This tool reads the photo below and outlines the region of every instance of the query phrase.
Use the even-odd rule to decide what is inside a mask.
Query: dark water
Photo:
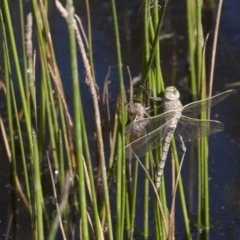
[[[212,118],[223,122],[226,130],[209,138],[210,150],[209,160],[210,186],[210,218],[211,222],[210,239],[235,240],[240,239],[240,140],[240,128],[239,124],[240,114],[240,88],[238,93],[230,97],[212,109]],[[240,58],[240,1],[236,0],[224,1],[221,18],[215,70],[213,94],[227,90],[227,84],[240,81],[240,70],[239,66]],[[168,6],[163,29],[163,33],[174,33],[174,37],[162,41],[161,55],[163,72],[163,76],[166,81],[166,86],[174,84],[184,93],[186,93],[187,75],[187,39],[185,9],[184,2],[171,0]],[[111,66],[111,73],[109,78],[111,82],[109,86],[111,108],[114,113],[116,97],[118,89],[117,62],[110,1],[92,1],[90,5],[91,9],[93,44],[96,80],[101,90],[109,66]],[[129,82],[126,67],[129,66],[133,77],[140,73],[141,68],[143,29],[142,8],[143,1],[118,1],[117,6],[119,19],[122,53],[126,86]],[[69,104],[72,105],[72,95],[68,57],[68,35],[65,21],[53,6],[50,10],[50,20],[52,36],[58,64]],[[80,78],[84,109],[88,109],[85,113],[90,142],[94,139],[92,126],[94,122],[93,110],[88,107],[92,105],[88,87],[85,82],[84,71],[80,72]],[[198,229],[194,229],[196,209],[196,193],[192,194],[191,188],[196,188],[195,182],[191,185],[188,181],[188,161],[182,173],[187,175],[184,180],[187,200],[189,204],[189,210],[192,216],[191,223],[196,234]],[[176,239],[184,239],[184,227],[181,216],[181,210],[177,211]],[[85,27],[87,22],[84,3],[76,3],[76,12],[80,17]],[[137,210],[136,221],[136,232],[140,236],[136,239],[141,239],[143,217]],[[7,193],[4,180],[7,179],[8,165],[6,162],[1,170],[2,192]],[[6,222],[7,210],[1,207],[0,220]],[[208,51],[211,51],[211,43],[213,36],[213,25],[209,24],[210,36]],[[0,196],[1,205],[7,205],[9,198],[7,194]],[[151,239],[154,239],[154,222],[153,217],[150,221]],[[170,163],[169,162],[165,172],[166,179],[170,177]],[[177,61],[175,65],[172,60],[173,51],[177,52]],[[143,203],[140,199],[136,205],[138,209],[143,209]],[[6,225],[2,224],[0,236],[6,231]],[[141,191],[138,198],[143,199]],[[13,7],[13,16],[17,15]],[[81,60],[79,64],[81,70]]]
[[[239,92],[235,95],[228,99],[222,104],[216,107],[216,113],[219,113],[219,119],[225,124],[225,131],[211,141],[210,150],[210,187],[211,200],[210,205],[211,210],[210,212],[213,228],[211,237],[214,239],[240,239],[240,193],[239,189],[240,179],[239,173],[240,167],[240,144],[239,137],[240,135],[239,120],[240,113]],[[221,18],[217,56],[214,83],[214,89],[222,91],[228,83],[239,82],[240,72],[238,65],[240,58],[240,26],[236,22],[240,21],[240,16],[236,13],[240,8],[240,2],[235,0],[233,1],[224,1]]]

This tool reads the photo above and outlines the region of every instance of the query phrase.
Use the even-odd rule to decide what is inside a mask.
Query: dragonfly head
[[[179,99],[180,95],[178,90],[173,86],[169,86],[171,87],[168,87],[165,89],[164,96],[166,100],[170,100],[170,101]]]

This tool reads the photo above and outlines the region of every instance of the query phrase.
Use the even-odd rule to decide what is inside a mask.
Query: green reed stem
[[[200,154],[199,159],[199,166],[198,166],[200,170],[199,174],[201,174],[200,180],[201,180],[199,187],[201,189],[199,199],[200,201],[198,222],[199,226],[203,226],[203,227],[208,229],[209,227],[209,195],[208,184],[209,186],[208,178],[209,180],[208,171],[208,140],[205,136],[204,138],[201,138],[199,146],[200,146],[199,150]],[[206,99],[207,97],[207,85],[206,81],[205,62],[205,49],[203,49],[202,57],[201,76],[200,83],[201,81],[201,88],[200,99]],[[203,113],[202,111],[200,118],[204,120],[207,119],[207,113],[205,110]],[[207,131],[204,129],[202,129],[202,131]]]
[[[89,239],[88,226],[87,213],[86,194],[84,174],[82,144],[81,118],[79,109],[81,108],[80,102],[79,81],[78,69],[77,58],[77,52],[75,35],[74,26],[74,9],[72,0],[67,0],[68,22],[69,41],[70,57],[71,66],[72,84],[73,98],[74,112],[74,128],[76,144],[76,157],[78,166],[77,167],[78,174],[79,180],[79,202],[80,200],[79,207],[80,207],[79,211],[81,215],[82,235],[82,239]]]
[[[44,239],[44,235],[43,218],[43,213],[42,215],[43,209],[43,195],[42,191],[41,178],[40,161],[38,153],[37,139],[35,131],[34,130],[32,134],[33,142],[33,169],[35,185],[35,191],[36,207],[36,211],[37,215],[36,219],[37,223],[38,237],[39,240],[43,240]]]
[[[196,24],[195,15],[195,11],[193,6],[196,3],[190,0],[186,0],[187,14],[187,20],[188,40],[188,47],[189,57],[190,79],[191,89],[194,102],[197,98],[197,93],[196,76],[195,57],[195,53],[196,41],[194,36],[195,34],[195,22]]]
[[[25,184],[26,192],[28,203],[28,205],[27,206],[30,213],[30,217],[32,221],[34,218],[33,214],[33,210],[34,206],[32,202],[32,195],[30,189],[30,183],[29,179],[30,175],[27,165],[27,162],[28,148],[24,148],[25,143],[24,142],[22,134],[22,131],[19,120],[17,116],[18,113],[17,110],[16,98],[15,98],[13,86],[12,82],[10,82],[10,90],[11,94],[10,95],[12,98],[12,104],[15,118],[17,127],[15,131],[19,132],[18,133],[18,138],[20,147],[20,151],[22,160],[23,169]],[[16,153],[14,148],[12,154],[15,158]],[[9,108],[7,111],[10,112]]]
[[[119,240],[121,239],[121,237],[123,229],[120,227],[122,227],[121,223],[122,225],[121,217],[122,219],[122,191],[121,193],[122,187],[122,173],[123,171],[122,166],[122,162],[121,164],[122,159],[120,155],[117,155],[117,164],[116,183],[116,216],[117,214],[116,221],[116,233],[115,238]],[[121,135],[119,133],[118,137],[117,146],[118,151],[116,152],[121,152],[123,146],[120,144],[122,143],[121,139]]]
[[[123,230],[124,230],[123,226],[125,215],[125,202],[126,204],[125,197],[126,197],[125,193],[126,189],[125,190],[126,176],[125,174],[126,170],[125,147],[125,131],[126,115],[125,98],[125,94],[123,78],[122,69],[122,63],[119,33],[117,15],[115,0],[111,0],[112,9],[112,13],[114,26],[115,39],[117,55],[117,61],[119,81],[120,93],[120,109],[119,118],[120,124],[117,148],[118,160],[117,169],[117,180],[119,179],[119,182],[117,181],[117,190],[116,188],[117,193],[116,206],[117,210],[116,215],[117,213],[116,220],[116,235],[115,240],[119,240],[123,238]]]
[[[161,215],[160,211],[159,211],[155,209],[159,209],[158,206],[158,205],[157,201],[154,201],[154,206],[155,212],[154,210],[155,226],[155,236],[154,236],[156,240],[159,240],[166,239],[166,235],[164,229],[161,219]]]
[[[156,72],[157,72],[157,76],[159,80],[163,78],[161,77],[160,64],[160,60],[159,41],[159,37],[162,24],[166,9],[167,4],[167,0],[165,0],[163,3],[163,7],[162,5],[160,13],[158,16],[158,1],[154,1],[154,18],[153,22],[155,23],[154,26],[157,22],[155,33],[153,42],[151,46],[151,50],[150,57],[147,62],[147,63],[144,67],[141,83],[142,86],[145,86],[147,79],[148,73],[152,65],[155,56],[156,65],[158,69]],[[141,97],[143,89],[141,88],[139,88],[137,96],[138,99],[141,99]],[[146,16],[146,17],[150,15],[147,12]],[[145,17],[145,22],[150,20],[147,20]],[[145,27],[147,26],[145,23]],[[149,2],[148,7],[150,3]],[[146,11],[148,12],[149,10]]]
[[[130,197],[129,192],[126,192],[126,205],[125,203],[126,209],[125,207],[126,211],[125,209],[126,213],[125,216],[125,222],[126,222],[124,226],[125,228],[125,232],[127,232],[128,239],[129,239],[130,233],[130,219],[131,221],[130,214]]]
[[[85,0],[86,6],[87,20],[88,36],[88,44],[89,54],[89,58],[91,69],[92,75],[95,81],[95,75],[94,64],[93,55],[92,40],[92,36],[91,19],[90,8],[89,4],[89,0]]]
[[[64,185],[65,179],[65,175],[64,158],[64,152],[63,145],[64,147],[62,136],[62,132],[63,131],[59,130],[58,143],[58,148],[57,146],[58,151],[59,163],[59,168],[60,184],[62,190]]]
[[[156,198],[154,200],[155,217],[156,226],[155,230],[156,238],[161,240],[162,239],[167,239],[167,230],[165,227],[164,219],[168,220],[168,215],[169,217],[168,211],[165,184],[164,176],[163,174],[159,191],[159,197],[161,202],[161,206],[163,210],[163,214],[160,208],[159,204]],[[157,149],[154,153],[155,159],[157,159],[158,160],[156,164],[159,164],[159,160],[161,157],[162,152],[161,149]],[[154,173],[152,174],[155,174],[155,170],[154,168]]]
[[[3,7],[5,15],[6,23],[6,29],[8,29],[9,38],[10,40],[10,44],[12,48],[13,59],[17,77],[19,88],[21,98],[24,114],[25,119],[26,123],[27,130],[27,134],[29,138],[29,142],[30,150],[32,146],[32,142],[31,135],[32,137],[31,129],[31,125],[30,116],[28,111],[24,88],[23,83],[20,67],[18,54],[15,41],[10,13],[7,0],[3,0]]]
[[[192,239],[191,234],[191,232],[189,222],[189,218],[187,209],[185,196],[184,191],[181,174],[179,175],[179,179],[178,186],[181,203],[182,210],[184,222],[185,227],[185,231],[186,239]],[[175,146],[172,149],[173,152],[175,165],[177,175],[179,172],[179,161],[177,152],[176,145],[174,140],[172,140],[171,146]]]
[[[208,141],[205,137],[200,140],[200,143],[198,151],[200,152],[199,161],[199,174],[202,174],[199,177],[199,194],[198,221],[198,226],[200,227],[209,228],[209,208],[205,208],[209,205],[208,182]],[[197,44],[196,49],[197,74],[196,78],[198,82],[198,88],[200,92],[200,99],[205,99],[207,95],[205,65],[205,56],[203,46],[203,33],[201,21],[201,17],[202,5],[200,1],[196,1],[197,31],[197,36],[196,40]],[[206,119],[207,117],[206,111],[201,114],[201,119]]]
[[[160,32],[165,14],[167,3],[167,1],[163,1],[162,12],[161,10],[159,15],[159,1],[157,0],[154,1],[153,14],[153,23],[154,29],[156,29],[154,38],[153,47],[155,48],[153,53],[155,53],[154,61],[155,71],[155,80],[156,86],[157,95],[163,88],[162,89],[163,83],[163,79],[162,75],[160,59],[161,55],[160,48],[160,40],[159,35],[160,37]]]
[[[149,202],[149,180],[147,176],[145,174],[144,185],[144,218],[144,231],[143,236],[144,234],[144,239],[148,239],[149,235]],[[145,158],[145,165],[146,171],[149,171],[150,169],[150,161],[149,154],[147,154]]]
[[[153,12],[151,17],[150,8],[150,1],[146,1],[145,4],[145,49],[144,56],[142,80],[141,85],[143,85],[148,79],[148,84],[149,88],[153,91],[153,96],[156,97],[158,93],[162,91],[164,85],[163,82],[160,63],[160,43],[159,39],[160,31],[167,4],[165,0],[159,14],[159,10],[157,1],[154,1],[153,6]],[[163,227],[161,214],[159,211],[158,201],[154,201],[155,217],[156,226],[155,229],[155,239],[166,239],[165,228]],[[148,211],[147,194],[149,186],[146,179],[145,186],[145,212],[147,213]],[[160,195],[163,203],[163,208],[167,209],[165,192],[164,190],[162,195]],[[148,234],[148,224],[146,219],[144,225],[144,237],[147,238]],[[155,160],[160,159],[161,154],[161,150],[156,150],[154,156]],[[152,106],[154,110],[154,115],[158,113],[156,106],[156,102],[154,100]],[[138,96],[141,96],[142,92],[142,87],[138,92]],[[164,181],[162,183],[161,189],[164,188]],[[149,166],[147,163],[147,167],[149,170]]]
[[[45,99],[46,114],[49,131],[48,133],[50,138],[51,146],[52,149],[57,149],[57,142],[59,127],[57,117],[57,110],[55,106],[50,79],[50,77],[48,73],[48,71],[45,67],[44,62],[46,59],[42,53],[41,57],[41,61],[42,71],[43,75],[41,76],[42,82],[43,92],[44,90],[47,94],[45,95],[46,101]],[[51,156],[52,154],[54,162],[54,166],[58,171],[59,167],[57,151],[53,150]]]
[[[196,3],[196,28],[197,32],[196,45],[196,65],[197,78],[196,78],[198,85],[198,89],[200,89],[201,85],[202,66],[202,57],[203,41],[204,43],[203,36],[203,32],[201,20],[202,16],[201,12],[202,10],[202,5],[200,0],[197,0]]]
[[[122,179],[121,194],[122,202],[121,209],[122,213],[121,214],[121,234],[120,239],[124,239],[124,224],[126,216],[129,216],[126,213],[126,207],[127,197],[127,193],[126,195],[128,188],[127,190],[126,173],[126,159],[122,160],[122,168],[123,170],[121,174],[122,175]],[[124,149],[124,145],[120,147],[122,148],[120,149]]]
[[[23,78],[25,81],[25,85],[26,93],[29,88],[28,88],[27,65],[26,51],[25,44],[25,28],[24,19],[23,2],[21,1],[19,1],[19,6],[20,20],[21,36],[22,47],[23,53],[23,66],[24,70],[23,74]],[[29,102],[30,104],[30,101]]]
[[[131,211],[130,216],[131,222],[130,231],[130,235],[129,239],[133,239],[134,235],[135,217],[136,213],[136,209],[137,193],[137,189],[138,183],[137,185],[138,179],[139,164],[138,161],[135,161],[133,165],[134,167],[133,176],[132,181],[130,186],[131,188],[130,197],[131,195],[130,203],[131,203],[130,207]]]
[[[89,146],[87,136],[86,130],[84,117],[83,112],[81,112],[82,130],[83,145],[84,147],[85,159],[87,166],[89,176],[91,191],[91,198],[93,209],[94,218],[95,224],[94,228],[95,226],[96,239],[102,239],[103,231],[103,230],[100,225],[99,210],[96,193],[94,181],[93,170],[92,172],[93,166],[92,168],[92,163],[89,150]]]
[[[4,62],[4,66],[7,71],[6,71],[5,75],[6,87],[7,107],[8,127],[9,132],[10,136],[14,136],[15,135],[13,127],[13,117],[11,105],[12,102],[11,97],[11,87],[10,78],[9,74],[11,73],[10,69],[10,65],[6,55],[7,55],[6,49],[4,47],[4,58],[6,62]],[[9,157],[10,166],[11,170],[11,183],[13,188],[17,190],[17,169],[16,164],[15,143],[14,138],[10,138],[10,143],[9,141],[11,154]],[[16,222],[18,210],[17,197],[17,193],[15,190],[11,195],[12,210],[13,218],[13,227],[14,231],[16,231],[16,227],[17,220]],[[20,146],[23,147],[23,146],[20,142]],[[6,40],[5,43],[7,43]]]
[[[118,116],[117,112],[115,113],[113,133],[112,140],[112,146],[110,150],[109,166],[108,183],[109,186],[112,179],[116,164],[116,158],[114,158],[115,150],[114,146],[116,146],[118,130],[119,125],[118,122],[119,124]]]
[[[40,170],[39,167],[39,160],[38,156],[36,136],[34,132],[31,127],[31,120],[28,108],[27,100],[25,94],[21,72],[19,63],[19,59],[16,47],[16,44],[13,32],[12,24],[10,16],[10,10],[9,12],[8,2],[5,0],[3,2],[5,17],[7,25],[7,28],[9,32],[9,37],[12,50],[13,56],[14,65],[16,69],[16,73],[19,87],[20,94],[23,110],[26,126],[28,141],[29,145],[30,153],[33,163],[34,181],[35,199],[36,213],[37,235],[38,239],[42,240],[44,235],[43,232],[42,205],[43,201],[42,194],[40,174],[36,172]]]

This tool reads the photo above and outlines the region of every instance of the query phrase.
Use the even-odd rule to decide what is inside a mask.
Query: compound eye
[[[165,90],[164,95],[166,100],[174,100],[179,99],[180,95],[178,90],[173,86],[169,86],[171,87],[167,87]]]

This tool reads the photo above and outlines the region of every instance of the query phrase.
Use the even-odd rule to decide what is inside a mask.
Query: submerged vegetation
[[[18,2],[21,39],[14,34],[13,18],[8,0],[3,0],[0,15],[2,42],[1,56],[3,60],[4,81],[1,80],[1,93],[4,97],[4,104],[6,112],[6,121],[1,113],[0,119],[2,142],[10,165],[11,205],[7,221],[6,239],[12,238],[19,239],[19,226],[24,225],[24,231],[31,235],[31,239],[141,239],[173,239],[175,235],[175,205],[176,193],[180,194],[182,212],[180,217],[185,227],[184,234],[187,239],[192,239],[189,218],[180,171],[180,160],[185,157],[179,154],[173,140],[171,153],[172,165],[172,190],[171,198],[167,200],[164,179],[159,190],[154,187],[152,159],[158,161],[162,148],[158,148],[147,154],[142,162],[137,160],[129,162],[126,158],[125,147],[128,141],[128,137],[125,132],[125,127],[129,121],[128,103],[136,99],[151,109],[152,116],[160,113],[157,102],[148,97],[157,98],[165,87],[161,66],[160,46],[161,32],[168,1],[144,1],[142,9],[144,16],[144,37],[141,82],[134,98],[127,95],[123,74],[117,12],[115,0],[111,0],[114,29],[119,85],[119,92],[115,95],[117,103],[115,114],[109,112],[107,81],[104,88],[104,107],[108,113],[106,118],[99,99],[98,77],[95,73],[91,29],[90,3],[86,0],[87,26],[87,33],[84,32],[80,18],[75,14],[72,0],[66,0],[66,8],[57,0],[55,6],[67,23],[69,43],[69,58],[64,60],[69,62],[71,67],[72,107],[67,103],[63,81],[58,67],[48,20],[48,1],[38,0],[31,0],[32,8],[26,17],[22,0]],[[206,40],[203,34],[201,19],[202,6],[200,1],[186,0],[189,64],[189,83],[193,100],[205,98],[210,88],[206,84],[205,57]],[[198,140],[198,200],[197,227],[205,230],[207,236],[209,227],[208,164],[208,146],[207,139]],[[79,79],[84,72],[94,111],[96,151],[94,158],[88,139]],[[136,230],[138,192],[141,187],[143,198],[140,202],[143,219],[141,228]],[[109,137],[110,144],[104,142],[103,121],[110,126]],[[139,186],[139,163],[145,172],[143,186]],[[27,219],[22,220],[21,211],[27,212]],[[154,226],[150,226],[149,218],[154,218]],[[133,87],[130,83],[131,95],[133,97]],[[110,122],[110,116],[114,115],[114,120]],[[207,117],[205,112],[200,118]],[[80,70],[79,61],[83,62]],[[46,204],[51,200],[52,204]],[[35,74],[40,71],[40,75]],[[97,167],[97,172],[93,170]],[[141,237],[136,236],[141,233]]]

